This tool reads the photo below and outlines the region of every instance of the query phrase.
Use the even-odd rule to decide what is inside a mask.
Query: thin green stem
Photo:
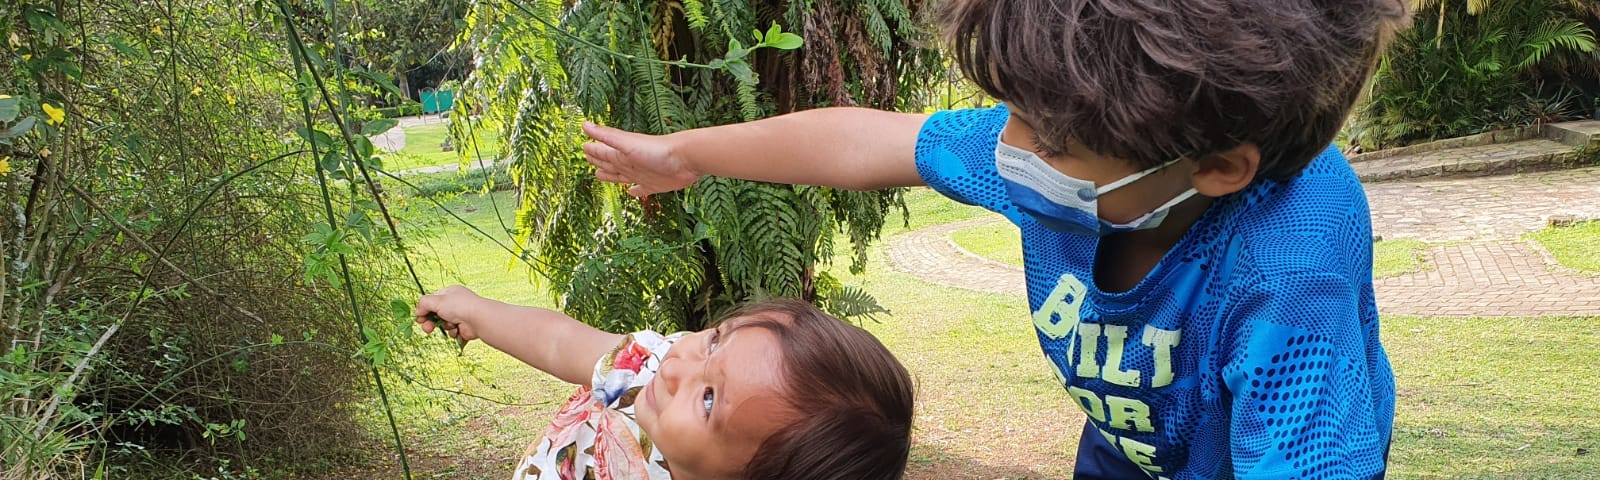
[[[309,101],[305,95],[297,95],[300,101],[308,135],[307,139],[313,158],[312,167],[316,175],[329,228],[338,229],[338,222],[333,210],[326,176],[316,159],[320,157],[317,151],[314,132],[315,124]],[[293,17],[284,1],[277,0],[297,77],[297,81],[307,75],[307,67],[311,67],[305,47],[293,22]],[[413,480],[404,446],[382,378],[376,364],[369,364],[395,444],[405,480]],[[344,254],[337,254],[344,291],[351,308],[351,313],[357,327],[357,338],[365,339],[367,330],[362,319],[360,305],[353,288],[353,280],[349,267],[348,260]],[[325,101],[330,100],[323,89]],[[353,153],[353,148],[347,143],[347,147]],[[312,77],[320,83],[313,72]],[[331,103],[328,110],[333,111]]]
[[[339,130],[348,157],[360,173],[394,241],[401,258],[419,295],[424,295],[429,293],[421,282],[414,266],[406,252],[402,238],[382,196],[366,165],[366,158],[362,157],[355,147],[349,126],[334,100],[314,63],[307,62],[304,66],[327,107],[331,118]],[[293,40],[303,57],[308,56],[303,43],[296,36]],[[458,348],[464,348],[466,340],[458,340]],[[449,338],[444,329],[439,329],[442,337]],[[318,175],[322,175],[322,168],[317,168]],[[356,188],[353,181],[351,187],[353,193]],[[350,101],[346,95],[344,106]],[[336,229],[338,225],[330,225]],[[312,128],[308,125],[308,131]]]

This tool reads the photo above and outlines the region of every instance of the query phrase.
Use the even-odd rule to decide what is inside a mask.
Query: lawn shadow
[[[912,451],[905,478],[909,480],[934,480],[957,479],[989,480],[1004,479],[1046,479],[1059,477],[1031,467],[970,457],[962,454],[952,453],[942,447],[932,446],[915,446]],[[1063,465],[1050,465],[1051,470],[1065,469],[1071,471],[1071,458],[1061,458]]]

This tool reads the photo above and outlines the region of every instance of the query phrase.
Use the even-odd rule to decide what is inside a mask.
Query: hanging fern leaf
[[[683,0],[683,6],[684,12],[690,27],[697,31],[703,31],[710,22],[704,14],[705,6],[700,0]]]
[[[837,240],[851,242],[851,271],[860,272],[890,208],[899,202],[899,192],[850,192],[705,177],[681,194],[654,195],[643,201],[626,196],[623,189],[599,182],[578,150],[580,118],[648,134],[757,119],[815,105],[855,103],[920,110],[916,95],[903,95],[900,85],[923,85],[949,71],[913,23],[923,2],[799,0],[755,4],[741,0],[683,0],[679,3],[638,0],[522,0],[520,5],[490,0],[474,4],[469,31],[481,57],[463,95],[486,99],[483,123],[502,127],[503,147],[522,193],[518,227],[523,253],[536,260],[563,310],[581,320],[612,330],[632,328],[697,329],[728,305],[766,295],[809,297],[841,317],[867,317],[886,312],[863,290],[841,286],[820,267],[832,260]],[[731,41],[754,46],[752,31],[768,32],[774,22],[804,38],[801,50],[758,49],[721,71],[665,64],[683,59],[701,64],[724,58]],[[857,47],[871,54],[865,61],[857,60]]]

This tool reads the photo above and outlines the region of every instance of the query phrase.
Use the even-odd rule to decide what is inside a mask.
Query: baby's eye
[[[703,404],[704,414],[708,419],[714,404],[715,395],[713,390],[709,387],[705,389],[703,396]]]

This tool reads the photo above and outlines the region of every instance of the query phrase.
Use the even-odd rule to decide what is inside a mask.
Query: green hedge
[[[400,117],[421,115],[423,112],[423,106],[419,103],[409,103],[394,107],[379,108],[374,110],[383,118],[395,118]]]
[[[492,180],[491,191],[514,190],[516,185],[504,168],[496,168],[491,171],[491,175],[486,178],[482,169],[472,168],[465,173],[451,171],[408,175],[407,180],[418,188],[408,193],[415,195],[428,196],[449,195],[481,190]]]

